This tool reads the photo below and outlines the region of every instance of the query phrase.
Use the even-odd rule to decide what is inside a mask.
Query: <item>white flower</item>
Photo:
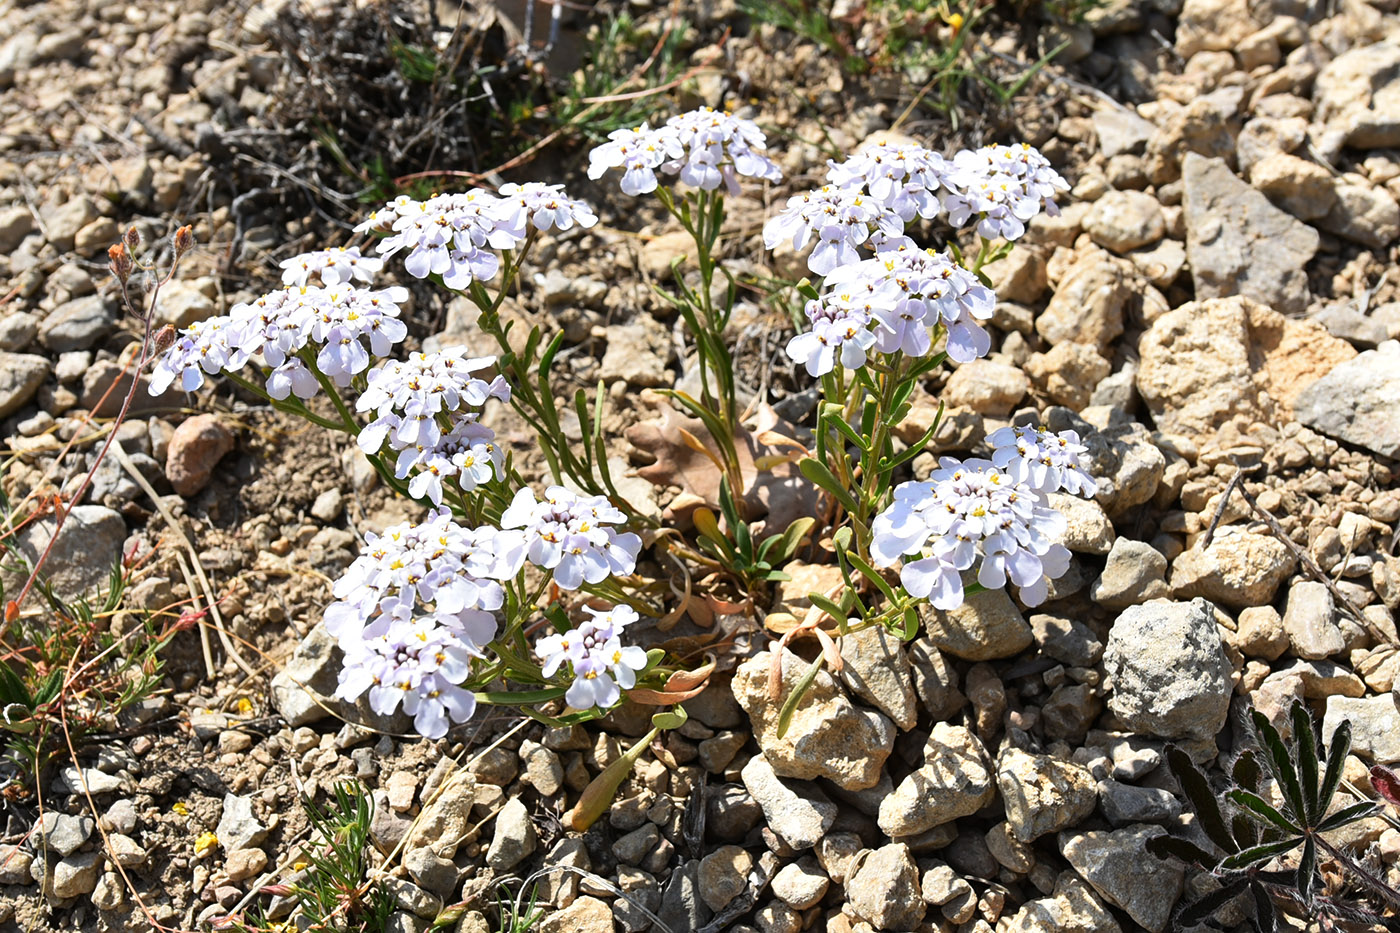
[[[368,284],[372,282],[375,274],[382,268],[383,260],[362,256],[358,247],[317,250],[302,254],[279,263],[283,271],[282,281],[284,285],[304,286],[312,276],[319,278],[321,284],[328,286],[348,283],[355,279]]]
[[[993,447],[992,462],[1016,480],[1044,493],[1062,490],[1091,498],[1097,491],[1096,481],[1085,469],[1083,464],[1087,450],[1077,433],[1071,430],[1055,433],[1045,429],[1026,426],[1010,426],[996,430],[986,440]]]
[[[790,198],[784,210],[766,223],[764,229],[764,245],[771,250],[784,240],[790,240],[793,248],[800,251],[816,236],[817,243],[808,259],[808,267],[817,275],[826,275],[836,268],[860,260],[857,248],[870,239],[872,228],[895,237],[903,232],[903,221],[879,202],[858,190],[828,185],[816,190]]]
[[[543,501],[538,501],[528,487],[517,491],[511,505],[502,513],[500,525],[504,529],[522,529],[528,559],[537,566],[554,571],[553,579],[562,589],[573,590],[585,583],[598,583],[611,575],[625,575],[633,572],[641,544],[639,536],[631,532],[620,533],[607,526],[624,522],[627,517],[601,496],[580,496],[563,487],[550,486]]]
[[[163,394],[178,377],[182,391],[192,392],[203,384],[204,375],[240,369],[247,362],[247,354],[239,347],[230,345],[230,338],[235,329],[233,320],[226,316],[216,316],[192,324],[180,332],[175,341],[160,357],[153,369],[148,391],[153,397]]]
[[[574,680],[565,696],[566,702],[577,710],[596,706],[607,709],[618,701],[621,689],[629,689],[636,685],[635,674],[647,666],[647,653],[638,646],[622,646],[618,633],[638,617],[634,609],[620,605],[605,611],[587,609],[595,617],[585,621],[576,628],[539,639],[535,650],[543,662],[542,671],[545,677],[553,677],[566,662],[573,668]]]
[[[635,129],[618,129],[609,134],[609,142],[596,147],[590,151],[588,177],[595,180],[612,168],[624,168],[620,189],[625,193],[634,196],[651,192],[657,188],[656,171],[664,162],[681,157],[685,152],[676,132],[672,127],[650,128],[646,123]]]
[[[360,432],[357,443],[366,454],[377,454],[388,439],[395,451],[413,447],[425,450],[436,446],[443,436],[437,415],[460,411],[463,406],[481,407],[488,399],[509,400],[511,389],[500,374],[489,383],[471,374],[494,365],[495,357],[470,358],[465,347],[455,346],[431,354],[417,353],[402,361],[390,361],[368,374],[366,388],[355,405],[359,412],[376,412],[376,418]]]
[[[416,210],[419,202],[406,195],[400,195],[384,206],[371,212],[362,222],[353,228],[354,233],[364,233],[369,232],[385,234],[391,231],[394,223],[401,214]]]
[[[930,598],[936,608],[949,609],[961,604],[963,595],[960,572],[971,568],[981,553],[978,582],[988,589],[1001,588],[1009,580],[1018,586],[1024,604],[1036,606],[1047,596],[1048,580],[1064,573],[1071,557],[1067,549],[1053,540],[1065,531],[1066,518],[1043,502],[1036,490],[985,460],[960,461],[944,457],[928,481],[904,483],[895,488],[893,504],[873,519],[871,552],[877,566],[890,566],[905,555],[916,554],[920,559],[904,562],[900,580],[911,595]]]
[[[906,222],[918,217],[931,220],[938,212],[941,204],[935,194],[943,185],[943,176],[952,168],[940,155],[917,145],[893,144],[881,141],[867,147],[842,163],[831,162],[827,178],[832,184],[846,188],[863,186],[870,196],[890,209]]]
[[[514,249],[526,236],[525,218],[514,206],[479,187],[467,192],[436,195],[423,202],[411,201],[394,206],[393,234],[378,243],[379,254],[386,259],[404,248],[410,250],[404,264],[411,275],[421,278],[437,273],[449,289],[464,290],[475,280],[485,280],[494,276],[499,268],[499,257],[489,250]]]
[[[1037,150],[1024,143],[1015,147],[989,146],[973,151],[965,150],[956,154],[953,161],[954,170],[946,175],[945,184],[952,192],[944,200],[950,223],[959,228],[978,216],[978,233],[989,238],[1018,239],[1025,231],[1027,222],[1042,210],[1053,216],[1059,212],[1053,198],[1056,193],[1069,190],[1069,185]]]
[[[589,228],[596,224],[597,216],[586,202],[565,196],[563,186],[531,182],[523,184],[508,184],[498,189],[503,201],[499,212],[514,226],[523,226],[527,222],[538,230],[568,230],[576,224],[582,228]]]
[[[432,448],[416,446],[404,447],[399,456],[396,468],[396,477],[402,479],[415,472],[408,488],[410,495],[416,498],[428,497],[435,506],[441,506],[444,480],[455,479],[462,492],[470,492],[486,482],[504,480],[504,457],[492,430],[476,422],[473,414],[455,415],[453,428],[442,436]]]
[[[841,365],[850,370],[865,365],[868,350],[877,338],[870,329],[872,310],[850,293],[833,293],[820,300],[811,300],[806,304],[805,313],[811,325],[811,329],[792,338],[786,346],[786,354],[796,362],[802,363],[810,375],[818,377],[832,370],[839,355]]]
[[[678,175],[680,181],[702,190],[713,190],[724,184],[729,194],[738,196],[740,189],[736,176],[754,177],[774,182],[782,180],[781,169],[765,155],[765,136],[755,123],[706,107],[672,117],[665,126],[673,130],[684,153],[662,164],[662,169],[668,173]]]

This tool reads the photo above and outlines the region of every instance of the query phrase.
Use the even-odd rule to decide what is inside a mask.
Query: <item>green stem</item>
[[[235,372],[229,371],[224,374],[241,387],[264,400],[276,410],[296,415],[324,428],[348,433],[345,423],[330,420],[311,412],[299,399],[293,402],[294,395],[285,400],[274,399],[263,389]]]

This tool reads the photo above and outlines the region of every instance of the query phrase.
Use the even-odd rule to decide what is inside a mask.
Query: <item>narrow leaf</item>
[[[1317,854],[1315,838],[1308,836],[1304,843],[1302,854],[1296,872],[1296,887],[1305,904],[1310,904],[1317,880]]]
[[[1327,765],[1319,795],[1324,811],[1335,794],[1340,782],[1344,765],[1351,746],[1352,736],[1352,728],[1349,720],[1343,720],[1334,731],[1327,753]]]
[[[1277,916],[1271,896],[1263,886],[1255,884],[1250,886],[1255,905],[1255,924],[1260,933],[1278,933]]]
[[[1168,835],[1159,835],[1149,839],[1146,844],[1147,851],[1159,858],[1175,857],[1188,864],[1194,864],[1208,870],[1214,868],[1219,861],[1219,857],[1210,854],[1198,846],[1184,839]]]
[[[1392,769],[1382,765],[1375,765],[1370,770],[1370,780],[1373,787],[1382,798],[1393,806],[1400,807],[1400,776]]]
[[[877,587],[886,598],[892,602],[896,602],[896,596],[894,590],[878,571],[857,553],[853,551],[847,551],[844,555],[859,573]]]
[[[1305,812],[1301,814],[1309,826],[1315,825],[1322,814],[1318,798],[1319,783],[1318,754],[1311,717],[1303,703],[1295,700],[1290,709],[1290,715],[1293,723],[1296,746],[1296,756]]]
[[[1187,927],[1201,922],[1211,917],[1217,911],[1242,893],[1247,883],[1243,880],[1239,880],[1203,896],[1180,910],[1176,917],[1176,928]]]
[[[777,733],[780,739],[786,734],[796,709],[814,681],[823,664],[825,654],[819,654],[804,673],[782,705],[779,713]]]
[[[1168,765],[1181,787],[1207,836],[1226,853],[1234,853],[1239,847],[1228,830],[1215,793],[1210,786],[1205,776],[1195,765],[1185,751],[1174,745],[1169,745],[1166,750]]]
[[[1292,822],[1258,795],[1239,787],[1226,792],[1227,799],[1240,806],[1249,813],[1295,836],[1302,834],[1303,829]]]
[[[825,464],[813,458],[804,458],[799,463],[799,469],[805,477],[831,495],[848,511],[854,513],[858,511],[857,503],[850,491],[846,489]]]
[[[1253,714],[1253,719],[1260,737],[1269,755],[1268,763],[1271,771],[1283,794],[1285,809],[1291,811],[1289,815],[1298,823],[1306,822],[1306,811],[1296,768],[1278,732],[1266,716],[1256,710]]]
[[[1298,846],[1300,841],[1297,837],[1263,844],[1242,850],[1227,857],[1221,861],[1219,868],[1227,870],[1241,869],[1256,863],[1266,861],[1290,851]]]
[[[783,533],[771,556],[772,562],[776,564],[784,563],[792,558],[816,523],[816,518],[809,516],[795,520]]]
[[[1377,804],[1371,801],[1362,801],[1342,808],[1323,819],[1317,827],[1317,832],[1329,832],[1373,815],[1380,809]]]

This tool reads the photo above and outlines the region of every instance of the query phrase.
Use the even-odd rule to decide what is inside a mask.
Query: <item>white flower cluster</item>
[[[383,357],[408,334],[406,326],[398,317],[409,292],[399,286],[376,290],[354,287],[338,280],[335,284],[291,286],[265,295],[255,301],[234,306],[228,315],[212,317],[185,328],[154,366],[149,392],[159,396],[177,381],[183,391],[192,391],[203,384],[205,374],[237,371],[256,355],[269,370],[266,389],[274,399],[284,399],[293,394],[305,400],[319,392],[319,382],[307,365],[303,350],[313,349],[316,369],[340,386],[348,385],[353,377],[369,368],[372,356]],[[320,271],[325,275],[330,267],[323,265]]]
[[[785,348],[789,358],[804,365],[813,377],[832,371],[839,347],[841,366],[851,369],[864,365],[870,347],[883,353],[901,352],[910,357],[925,357],[932,348],[931,328],[940,324],[947,330],[947,355],[960,363],[984,356],[990,350],[991,338],[978,322],[991,318],[995,304],[995,294],[947,254],[905,246],[879,252],[875,257],[841,266],[825,278],[829,291],[819,300],[810,301],[805,309],[812,328],[795,336]]]
[[[665,125],[652,128],[646,124],[634,129],[619,129],[609,134],[609,141],[591,150],[588,177],[595,180],[614,167],[622,169],[621,191],[632,196],[653,192],[659,184],[657,172],[676,176],[687,185],[704,190],[716,190],[722,183],[731,196],[739,193],[738,177],[742,176],[777,182],[782,178],[780,168],[765,155],[765,136],[754,122],[705,107],[670,118]]]
[[[358,247],[324,249],[305,253],[280,262],[280,267],[283,271],[282,281],[285,286],[305,286],[312,277],[318,278],[323,285],[347,284],[356,279],[369,285],[384,263],[379,259],[362,256]]]
[[[465,722],[475,710],[475,696],[460,686],[469,676],[471,658],[481,656],[496,634],[497,624],[493,612],[503,605],[504,593],[499,581],[515,574],[511,553],[518,550],[518,541],[489,528],[466,529],[454,523],[448,510],[439,510],[418,526],[405,523],[387,529],[382,536],[367,533],[365,549],[333,587],[337,601],[326,609],[323,623],[346,655],[335,696],[351,702],[368,692],[369,705],[377,714],[390,715],[401,702],[420,733],[433,738],[445,735],[450,722]]]
[[[403,264],[410,274],[420,279],[436,273],[448,288],[461,291],[477,280],[488,280],[498,272],[500,260],[494,250],[514,249],[526,238],[529,228],[566,230],[574,226],[589,228],[598,220],[591,207],[564,194],[562,185],[529,184],[504,186],[499,196],[479,187],[463,193],[443,193],[421,201],[402,196],[370,214],[354,231],[390,234],[378,243],[378,252],[385,259],[406,248],[409,252]]]
[[[581,496],[561,486],[550,486],[543,501],[537,500],[531,489],[523,488],[517,492],[511,504],[501,515],[501,529],[519,529],[523,532],[525,553],[533,564],[553,571],[555,584],[566,590],[576,589],[584,583],[597,584],[611,575],[632,574],[641,545],[640,536],[630,532],[620,533],[608,526],[625,523],[627,517],[603,496]]]
[[[900,575],[903,586],[913,597],[928,598],[937,609],[953,609],[965,599],[962,574],[981,558],[977,581],[987,589],[1002,588],[1010,579],[1025,605],[1039,605],[1047,597],[1049,580],[1062,575],[1069,566],[1070,552],[1054,540],[1065,532],[1066,518],[1048,505],[1047,493],[1063,489],[1091,496],[1096,486],[1079,461],[1085,449],[1074,432],[1055,434],[1042,429],[1008,428],[992,434],[993,460],[943,458],[928,481],[903,483],[894,489],[894,502],[873,520],[871,552],[877,566],[890,566],[905,557]]]
[[[584,607],[591,617],[572,630],[538,639],[535,650],[543,662],[544,677],[553,677],[565,663],[571,664],[574,680],[565,695],[565,701],[573,708],[583,710],[595,706],[608,709],[619,700],[621,689],[630,689],[636,684],[636,672],[646,668],[647,652],[638,646],[622,646],[620,639],[621,630],[638,619],[637,612],[624,604],[605,611]]]
[[[1005,146],[995,145],[958,152],[951,161],[920,146],[877,142],[841,163],[831,162],[825,187],[790,198],[784,210],[768,221],[764,229],[765,245],[770,249],[789,239],[797,251],[817,240],[807,264],[816,275],[826,275],[839,266],[857,260],[857,248],[866,245],[878,251],[909,244],[903,236],[904,225],[918,217],[926,220],[945,213],[950,224],[960,228],[974,222],[983,236],[1016,239],[1025,232],[1025,223],[1041,210],[1057,214],[1054,196],[1070,187],[1038,151],[1029,145]]]

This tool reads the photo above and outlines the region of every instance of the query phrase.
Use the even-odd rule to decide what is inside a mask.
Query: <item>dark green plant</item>
[[[1211,850],[1181,836],[1160,836],[1148,842],[1148,850],[1160,857],[1173,856],[1210,872],[1222,887],[1183,907],[1175,917],[1178,928],[1206,922],[1225,906],[1247,892],[1253,902],[1255,927],[1265,933],[1277,931],[1279,906],[1310,918],[1399,929],[1396,918],[1385,918],[1368,908],[1343,903],[1322,891],[1319,852],[1337,862],[1359,886],[1391,907],[1400,906],[1400,894],[1323,836],[1375,814],[1378,806],[1369,800],[1332,808],[1351,741],[1350,723],[1341,722],[1324,754],[1316,739],[1312,717],[1300,701],[1289,710],[1295,738],[1286,744],[1270,720],[1258,711],[1251,711],[1259,750],[1245,750],[1233,763],[1229,788],[1218,794],[1184,751],[1169,745],[1166,759],[1211,846]],[[1261,757],[1282,801],[1277,807],[1267,801],[1261,782]],[[1301,849],[1294,865],[1277,866],[1275,862]]]
[[[527,895],[524,885],[518,896],[512,897],[508,886],[503,882],[497,889],[497,901],[498,921],[496,927],[499,933],[529,933],[545,914],[544,908],[538,906],[539,896],[538,884],[529,886]]]
[[[698,545],[738,578],[749,593],[761,590],[764,583],[790,580],[789,575],[777,569],[790,561],[806,539],[817,519],[809,516],[797,519],[785,531],[773,534],[760,541],[754,539],[749,527],[739,514],[727,478],[722,478],[719,491],[721,512],[729,533],[721,529],[712,510],[703,507],[696,509],[693,519],[699,533]]]
[[[396,903],[392,894],[377,877],[372,877],[369,834],[374,804],[363,786],[349,780],[335,785],[332,798],[324,810],[304,796],[301,801],[312,831],[311,849],[306,857],[309,863],[293,882],[271,886],[263,890],[293,899],[301,918],[296,927],[328,933],[384,933]],[[233,917],[229,925],[245,933],[260,933],[283,928],[258,912],[248,919]]]

